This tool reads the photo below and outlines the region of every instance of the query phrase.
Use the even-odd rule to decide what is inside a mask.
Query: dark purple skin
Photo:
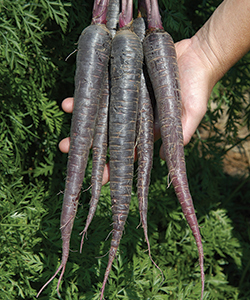
[[[172,38],[163,28],[157,0],[145,0],[146,8],[147,9],[148,33],[143,42],[143,48],[147,67],[154,91],[157,105],[160,124],[162,143],[171,181],[185,217],[194,235],[198,250],[199,258],[199,262],[201,273],[201,300],[203,299],[205,277],[204,272],[204,258],[202,242],[198,224],[188,183],[186,172],[183,138],[183,132],[181,120],[181,114],[182,106],[177,59],[174,43]]]
[[[120,5],[120,0],[109,0],[108,8],[107,13],[107,21],[106,25],[110,32],[112,36],[113,37],[114,37],[117,30],[117,27],[119,19]]]
[[[150,182],[151,172],[153,164],[154,138],[154,115],[152,103],[145,78],[146,68],[142,68],[141,81],[139,95],[138,112],[136,128],[136,142],[138,163],[137,182],[137,193],[141,223],[144,231],[144,234],[148,249],[149,256],[154,265],[159,269],[163,277],[162,271],[153,260],[151,255],[150,244],[148,236],[147,225],[148,198],[148,194]],[[142,43],[145,36],[146,27],[144,19],[139,15],[133,22],[133,30],[137,35]]]
[[[153,263],[156,265],[151,256],[150,245],[148,237],[147,224],[148,197],[148,193],[150,182],[151,171],[153,163],[154,138],[153,125],[153,110],[151,100],[149,96],[145,79],[144,75],[142,73],[141,79],[141,83],[139,101],[137,127],[137,137],[136,142],[138,163],[137,182],[137,193],[141,223],[144,231],[144,235],[148,246],[149,255]]]
[[[202,287],[201,300],[203,296],[204,286],[203,248],[199,228],[196,216],[191,195],[189,189],[186,171],[183,140],[183,133],[181,119],[181,99],[180,90],[178,69],[175,49],[173,41],[170,35],[162,30],[153,30],[145,37],[143,45],[147,68],[152,83],[157,104],[164,152],[170,176],[171,181],[173,185],[178,199],[181,205],[184,214],[195,238],[198,249],[201,274]]]
[[[112,207],[113,225],[111,245],[109,253],[109,259],[105,274],[101,292],[100,300],[103,298],[104,290],[122,235],[128,214],[131,197],[134,167],[134,151],[136,124],[142,63],[143,56],[141,43],[138,37],[128,29],[121,29],[116,35],[113,40],[111,56],[111,89],[110,110],[109,133],[110,172],[110,190]]]
[[[96,123],[93,143],[92,150],[93,154],[92,161],[92,170],[91,183],[92,191],[91,189],[92,196],[91,198],[89,212],[87,218],[85,227],[82,233],[82,238],[80,248],[80,252],[81,254],[84,237],[91,222],[94,216],[98,203],[100,196],[102,184],[103,173],[106,161],[107,152],[108,144],[108,121],[109,99],[109,86],[108,71],[105,77],[105,81],[104,86],[102,91],[102,95],[100,100],[98,114]]]
[[[52,277],[40,290],[37,296],[37,298],[42,291],[55,277],[61,269],[61,274],[58,281],[57,290],[58,296],[60,283],[65,269],[69,254],[70,238],[77,209],[81,189],[90,150],[92,144],[101,93],[103,83],[103,79],[107,71],[111,48],[111,37],[109,32],[104,25],[89,25],[82,33],[79,39],[76,66],[74,103],[74,107],[71,126],[70,139],[70,147],[67,168],[67,175],[61,217],[61,225],[62,249],[63,251],[61,264],[56,272]]]
[[[92,174],[91,178],[92,196],[90,202],[90,206],[84,230],[81,232],[82,236],[80,248],[80,254],[82,251],[82,249],[84,238],[87,232],[87,230],[93,218],[99,201],[102,184],[103,173],[106,161],[108,142],[108,123],[109,101],[109,95],[110,97],[109,88],[109,73],[107,72],[103,89],[103,93],[100,101],[99,108],[92,149],[93,153],[92,164]],[[110,33],[113,39],[116,32],[116,26],[117,28],[119,14],[120,2],[119,0],[109,0],[107,11],[107,21],[106,26]]]
[[[141,16],[140,11],[136,19],[133,20],[132,28],[133,30],[139,38],[141,42],[143,42],[145,35],[146,29],[146,25],[144,20]]]
[[[139,206],[139,210],[142,224],[144,231],[146,241],[149,246],[149,242],[147,232],[147,218],[148,196],[148,187],[149,189],[151,171],[153,163],[154,138],[153,127],[153,110],[152,105],[147,86],[143,70],[142,70],[139,96],[138,111],[136,134],[137,133],[136,141],[138,164],[137,190]],[[133,22],[133,29],[142,42],[145,36],[145,23],[143,18],[138,17]],[[150,253],[150,246],[149,251]]]

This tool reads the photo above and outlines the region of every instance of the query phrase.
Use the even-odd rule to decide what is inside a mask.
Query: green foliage
[[[165,29],[174,37],[174,41],[177,42],[178,40],[192,36],[195,32],[192,26],[192,21],[188,18],[187,11],[187,5],[188,4],[183,1],[172,1],[160,0],[159,3],[160,9],[160,13],[162,17],[162,22]],[[194,3],[191,5],[195,5]]]
[[[33,299],[40,288],[54,273],[61,260],[60,215],[62,203],[67,156],[58,150],[58,141],[69,134],[70,118],[60,110],[61,100],[67,96],[72,96],[74,87],[75,54],[66,59],[75,49],[79,34],[90,22],[93,1],[24,1],[0,0],[0,205],[0,299],[8,300]],[[249,299],[250,255],[250,231],[248,227],[250,214],[249,195],[249,178],[234,178],[223,174],[223,158],[228,148],[243,141],[237,137],[240,119],[250,128],[250,105],[246,94],[249,84],[249,54],[237,63],[217,85],[213,92],[213,100],[216,104],[215,108],[211,106],[201,126],[214,133],[204,140],[197,134],[186,148],[188,176],[204,244],[206,282],[204,299]],[[148,227],[152,256],[163,272],[164,278],[148,257],[147,248],[140,224],[135,184],[130,208],[130,212],[121,244],[105,292],[105,299],[200,299],[200,272],[198,264],[198,254],[193,236],[184,218],[172,186],[168,187],[168,172],[164,162],[160,160],[158,154],[160,142],[155,143],[154,167],[149,195]],[[61,289],[62,299],[98,299],[102,281],[107,263],[112,219],[110,207],[109,185],[103,186],[100,202],[83,247],[83,253],[79,254],[80,235],[86,220],[89,205],[91,164],[90,157],[80,203],[71,241],[71,251]],[[168,1],[159,1],[164,24],[176,41],[190,36],[204,23],[221,1]],[[58,299],[56,292],[56,279],[43,292],[39,299]],[[224,111],[227,117],[226,134],[222,134],[215,126]]]

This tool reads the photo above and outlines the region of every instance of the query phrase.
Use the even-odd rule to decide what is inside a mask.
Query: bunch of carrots
[[[71,234],[76,213],[90,148],[93,150],[93,162],[91,182],[92,192],[89,212],[85,227],[82,232],[82,238],[80,249],[82,251],[84,237],[94,215],[100,195],[103,173],[106,161],[107,150],[109,147],[110,161],[110,187],[113,221],[112,237],[108,263],[99,299],[103,299],[105,286],[120,242],[129,210],[133,182],[135,148],[137,149],[138,167],[137,190],[140,216],[151,260],[158,267],[151,258],[149,241],[147,231],[147,221],[148,191],[153,158],[154,138],[153,130],[154,116],[154,108],[152,104],[155,100],[160,123],[161,135],[170,178],[185,216],[194,236],[198,249],[201,274],[201,300],[204,290],[203,250],[201,238],[186,175],[181,117],[181,100],[178,69],[174,44],[170,35],[164,31],[161,21],[157,0],[139,0],[139,10],[146,11],[146,22],[139,12],[137,19],[133,20],[133,0],[123,0],[120,14],[120,0],[95,0],[94,5],[91,25],[84,29],[78,41],[75,82],[74,105],[70,136],[70,149],[68,159],[66,183],[61,216],[62,256],[61,264],[53,276],[41,289],[37,295],[38,297],[42,291],[57,275],[61,271],[57,286],[57,291],[59,296],[59,288],[65,269],[69,254]]]

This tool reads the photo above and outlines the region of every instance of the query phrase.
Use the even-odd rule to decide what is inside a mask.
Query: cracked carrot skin
[[[126,27],[117,32],[113,40],[111,56],[111,87],[110,110],[109,133],[110,173],[110,190],[112,207],[113,225],[111,245],[109,253],[109,259],[105,274],[101,292],[100,300],[103,298],[104,290],[122,235],[128,214],[131,197],[134,167],[134,149],[136,125],[142,62],[143,57],[142,52],[142,46],[138,37]]]
[[[109,32],[104,25],[98,24],[93,24],[84,29],[79,39],[77,56],[75,80],[74,106],[72,118],[70,137],[70,147],[68,159],[66,184],[64,194],[61,217],[62,257],[61,263],[55,274],[51,278],[41,289],[37,295],[37,297],[48,284],[54,279],[57,274],[61,271],[57,286],[57,291],[59,296],[59,287],[65,269],[69,254],[70,242],[70,238],[77,209],[81,189],[90,150],[92,144],[99,104],[100,96],[103,84],[103,79],[107,71],[111,48],[111,37]]]
[[[181,100],[179,78],[177,62],[175,49],[173,41],[170,35],[162,29],[151,29],[144,40],[143,46],[146,63],[149,74],[153,87],[157,105],[161,129],[161,134],[164,151],[165,156],[170,176],[171,181],[185,217],[193,233],[198,248],[202,287],[201,300],[203,296],[204,286],[203,248],[199,228],[196,216],[191,195],[189,189],[186,171],[183,140],[183,134],[181,120]]]

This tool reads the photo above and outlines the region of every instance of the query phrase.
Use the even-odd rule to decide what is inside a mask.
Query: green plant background
[[[60,105],[64,98],[73,95],[74,87],[75,53],[65,60],[67,56],[75,50],[79,34],[90,23],[93,1],[0,0],[0,220],[0,300],[34,299],[39,289],[54,273],[61,260],[60,215],[63,195],[67,156],[58,150],[58,142],[69,134],[71,116],[64,113]],[[215,133],[206,139],[201,138],[198,131],[186,149],[187,172],[203,240],[206,278],[204,299],[250,299],[249,283],[250,279],[250,205],[249,178],[232,177],[223,173],[223,160],[227,147],[240,143],[238,136],[238,124],[250,125],[250,107],[244,96],[249,90],[249,55],[246,56],[234,66],[215,87],[211,98],[217,104],[215,109],[209,108],[201,126]],[[105,299],[200,299],[200,274],[196,246],[172,187],[168,188],[168,172],[164,162],[158,156],[160,141],[155,144],[154,165],[149,195],[148,227],[153,257],[164,273],[163,282],[159,271],[152,264],[148,256],[142,228],[137,228],[140,221],[136,196],[136,177],[128,219],[117,257],[111,272],[105,293]],[[98,299],[99,293],[107,263],[112,218],[110,209],[109,184],[103,186],[100,202],[83,247],[83,254],[79,253],[80,237],[87,215],[90,189],[82,193],[71,240],[71,252],[61,288],[62,299]],[[221,1],[161,0],[160,5],[164,27],[172,34],[175,41],[192,36],[206,21]],[[40,299],[58,299],[56,292],[56,279],[41,294]],[[215,126],[223,111],[228,115],[224,134],[216,130]],[[90,187],[91,162],[90,158],[82,190]]]

